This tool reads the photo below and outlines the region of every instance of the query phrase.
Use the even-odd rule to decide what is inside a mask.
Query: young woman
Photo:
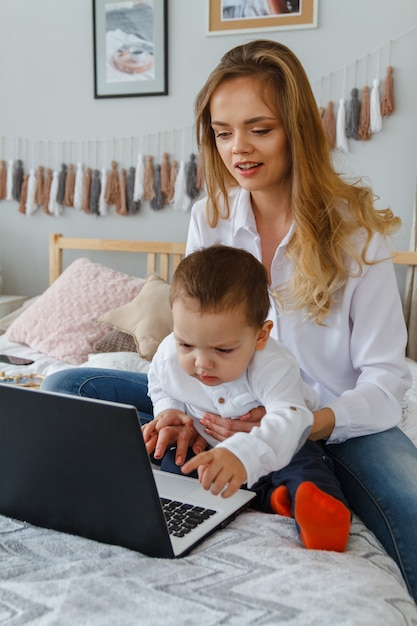
[[[417,515],[417,449],[398,427],[401,417],[401,401],[411,381],[405,361],[406,330],[392,262],[385,239],[399,227],[401,221],[388,210],[375,210],[372,191],[367,187],[346,182],[335,172],[323,127],[309,82],[300,62],[290,50],[277,42],[260,40],[239,46],[226,53],[195,100],[197,136],[205,169],[208,198],[200,201],[193,207],[186,253],[215,243],[244,248],[260,260],[267,269],[275,297],[269,317],[274,321],[273,333],[297,357],[303,378],[319,393],[321,409],[315,411],[311,439],[321,441],[326,454],[333,458],[335,470],[351,508],[360,516],[399,565],[409,590],[417,601],[417,547],[413,531]],[[142,415],[151,413],[145,378],[139,374],[79,369],[55,374],[45,381],[44,388],[134,403]],[[237,430],[248,431],[262,419],[263,409],[256,409],[240,420],[223,419],[210,413],[201,422],[209,435],[221,442]]]

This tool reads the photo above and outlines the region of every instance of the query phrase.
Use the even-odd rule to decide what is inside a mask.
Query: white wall
[[[26,138],[32,141],[59,142],[110,140],[114,138],[133,137],[192,126],[193,119],[193,99],[211,70],[226,50],[250,38],[265,37],[278,40],[292,48],[304,65],[316,91],[321,78],[333,74],[335,90],[332,99],[338,102],[343,87],[337,86],[345,66],[349,72],[357,59],[363,73],[363,60],[370,54],[369,83],[375,70],[375,51],[384,50],[391,39],[395,82],[396,112],[385,121],[383,131],[368,142],[350,142],[350,152],[337,160],[340,170],[348,174],[368,176],[379,197],[379,206],[391,206],[403,219],[404,225],[392,248],[407,248],[412,218],[417,156],[417,82],[415,78],[417,55],[417,3],[413,0],[349,0],[319,0],[318,29],[272,31],[259,34],[240,34],[206,37],[206,0],[169,0],[169,96],[98,99],[93,98],[92,0],[35,0],[0,0],[0,135],[10,139]],[[185,240],[189,214],[168,208],[156,213],[145,205],[137,216],[123,217],[114,214],[99,218],[66,208],[62,217],[50,217],[39,211],[30,217],[18,213],[16,201],[1,201],[0,206],[0,263],[3,267],[5,293],[33,295],[43,290],[48,283],[48,237],[50,232],[61,232],[69,236],[83,236],[171,240]],[[355,85],[347,81],[344,98],[349,98],[350,89]],[[380,75],[383,81],[386,62],[382,57]],[[362,73],[356,86],[363,88],[365,78]],[[7,155],[0,154],[0,158],[14,158]]]

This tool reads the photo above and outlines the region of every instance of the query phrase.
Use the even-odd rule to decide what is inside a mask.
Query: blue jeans
[[[147,394],[147,375],[142,373],[109,369],[93,368],[77,368],[63,370],[50,375],[44,380],[41,386],[42,390],[59,392],[74,395],[128,404],[136,406],[142,424],[151,421],[153,417],[153,409],[151,401]]]
[[[417,603],[417,542],[416,538],[417,510],[417,449],[413,442],[397,427],[376,434],[354,438],[340,444],[325,445],[325,451],[332,458],[335,472],[351,508],[374,533],[389,555],[395,560],[401,571],[409,591]]]
[[[417,603],[417,542],[415,538],[415,529],[417,522],[417,448],[399,428],[393,428],[381,433],[351,439],[341,444],[325,445],[325,451],[332,458],[336,475],[353,511],[358,514],[368,528],[372,530],[387,552],[397,563],[411,594]],[[147,394],[147,376],[140,373],[90,368],[76,368],[58,372],[47,377],[41,389],[131,404],[137,407],[142,423],[152,419],[152,405]]]

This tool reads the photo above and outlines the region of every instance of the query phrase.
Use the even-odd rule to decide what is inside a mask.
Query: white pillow
[[[125,370],[131,371],[147,373],[150,366],[150,362],[143,358],[138,354],[134,352],[108,352],[104,353],[90,354],[87,363],[82,364],[89,367],[106,368],[127,371]]]
[[[5,331],[7,330],[19,315],[38,299],[38,295],[34,297],[29,299],[24,302],[22,306],[0,319],[0,330]]]
[[[6,337],[10,341],[26,344],[43,353],[74,365],[78,365],[86,361],[89,354],[94,352],[94,344],[109,331],[107,327],[94,323],[93,319],[113,307],[122,305],[132,300],[140,291],[145,283],[144,279],[130,276],[84,258],[81,258],[71,264],[51,286],[25,311],[11,324],[6,333]]]

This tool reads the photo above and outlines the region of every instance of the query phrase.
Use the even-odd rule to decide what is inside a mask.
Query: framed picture
[[[208,4],[208,35],[216,35],[270,31],[281,29],[301,29],[317,27],[317,18],[318,0],[206,0]]]
[[[93,39],[94,61],[94,98],[101,98],[166,95],[168,90],[167,48],[168,44],[167,29],[167,0],[93,0]]]

